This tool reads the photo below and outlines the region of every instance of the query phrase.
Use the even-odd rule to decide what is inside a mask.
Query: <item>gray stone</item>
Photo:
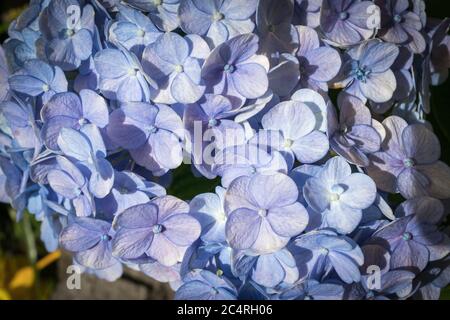
[[[174,294],[172,290],[168,284],[161,283],[147,276],[140,272],[126,268],[122,277],[114,282],[109,282],[88,274],[82,274],[80,281],[80,289],[68,289],[66,284],[68,275],[66,272],[68,266],[72,264],[72,259],[70,255],[65,253],[58,263],[58,283],[51,299],[60,300],[64,299],[87,300],[106,299],[129,300],[129,299],[144,300],[152,299],[153,300],[172,299]]]

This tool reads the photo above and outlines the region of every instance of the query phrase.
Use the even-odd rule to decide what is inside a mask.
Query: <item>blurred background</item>
[[[66,284],[67,275],[66,267],[71,264],[70,256],[59,251],[48,254],[39,239],[39,225],[33,218],[26,214],[21,222],[16,223],[15,213],[7,204],[0,204],[0,299],[149,299],[169,299],[173,297],[173,293],[167,285],[156,282],[135,271],[127,270],[121,279],[113,283],[97,279],[87,275],[83,275],[81,281],[81,290],[68,290]],[[432,112],[428,119],[432,124],[441,142],[442,148],[442,160],[450,165],[450,80],[441,86],[432,88]],[[169,193],[186,200],[191,199],[195,194],[214,190],[215,180],[199,184],[190,173],[189,169],[184,167],[174,172],[174,180],[180,182],[169,190]],[[27,5],[28,0],[0,0],[0,42],[2,43],[7,37],[8,26],[12,20],[16,18]],[[426,0],[428,16],[439,18],[450,16],[450,2],[442,0]],[[442,292],[441,299],[450,300],[450,287]]]

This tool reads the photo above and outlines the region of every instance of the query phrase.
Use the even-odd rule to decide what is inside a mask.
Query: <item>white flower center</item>
[[[329,197],[330,201],[332,202],[339,201],[340,197],[340,195],[336,193],[331,193]]]
[[[220,211],[218,214],[217,220],[220,222],[225,222],[227,219],[227,217],[224,211]]]
[[[138,72],[138,69],[134,68],[131,68],[128,70],[128,74],[131,76],[136,76]]]
[[[140,37],[144,37],[145,33],[145,31],[141,29],[140,28],[137,32],[137,36]]]
[[[176,65],[174,69],[176,71],[174,72],[180,73],[184,71],[184,69],[182,65]]]
[[[224,19],[224,15],[221,13],[217,11],[213,13],[212,18],[213,21],[219,21]]]
[[[161,233],[163,230],[163,226],[161,224],[157,224],[153,226],[152,229],[153,233],[156,234]]]
[[[284,147],[288,149],[291,148],[294,142],[293,140],[289,139],[285,139],[284,143]]]
[[[258,215],[262,217],[266,217],[267,215],[267,210],[263,209],[259,209],[258,211]]]

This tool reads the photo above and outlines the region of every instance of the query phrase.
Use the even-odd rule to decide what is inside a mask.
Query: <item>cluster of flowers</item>
[[[121,276],[123,265],[138,270],[162,282],[169,282],[179,299],[436,299],[450,280],[450,239],[441,224],[445,218],[445,200],[450,198],[450,168],[440,160],[440,143],[425,118],[430,111],[430,86],[444,82],[450,66],[450,19],[440,21],[427,18],[423,0],[56,0],[32,0],[28,9],[9,27],[9,37],[0,53],[0,200],[13,204],[19,220],[26,210],[42,222],[41,237],[50,252],[60,246],[74,254],[74,262],[84,270],[111,281]],[[214,193],[197,194],[189,203],[165,193],[173,169],[189,164],[199,180],[221,178]]]

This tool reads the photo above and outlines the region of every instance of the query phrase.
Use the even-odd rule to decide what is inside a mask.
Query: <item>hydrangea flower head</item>
[[[156,88],[157,85],[149,78],[145,74],[140,63],[137,58],[132,52],[128,52],[124,50],[108,48],[97,53],[94,58],[95,69],[99,76],[99,87],[102,92],[108,99],[117,100],[121,102],[132,102],[149,101],[150,97],[150,86]]]
[[[67,91],[68,83],[62,70],[58,67],[52,67],[44,62],[39,60],[29,60],[24,63],[23,72],[17,73],[13,75],[9,78],[9,85],[11,90],[27,95],[35,97],[42,96],[42,101],[45,105],[54,94]]]
[[[294,3],[290,0],[283,0],[279,1],[269,0],[262,0],[264,1],[259,1],[256,16],[257,16],[256,20],[258,33],[261,40],[260,50],[270,57],[277,56],[282,53],[292,53],[296,48],[296,33],[294,28],[291,23],[294,10]]]
[[[294,0],[294,10],[293,23],[296,25],[300,25],[307,26],[313,28],[317,28],[320,24],[320,14],[321,8],[323,4],[323,0]]]
[[[176,29],[179,25],[178,9],[180,4],[180,0],[125,0],[124,2],[128,3],[131,6],[141,10],[144,12],[148,13],[150,18],[156,25],[160,30],[168,32]]]
[[[64,70],[73,70],[78,68],[82,61],[86,60],[91,56],[93,48],[93,40],[95,24],[94,19],[94,10],[91,5],[81,6],[78,0],[51,0],[47,7],[43,11],[40,17],[39,24],[45,44],[45,53],[49,61],[53,62]]]
[[[345,59],[342,69],[343,85],[346,86],[346,92],[359,98],[364,101],[369,100],[378,103],[386,102],[391,99],[397,86],[396,80],[391,68],[399,53],[399,49],[395,45],[375,40],[371,40],[349,50]]]
[[[207,90],[217,94],[221,94],[231,99],[233,104],[240,106],[244,103],[246,99],[255,99],[264,95],[268,89],[268,81],[267,74],[269,67],[268,58],[256,54],[259,47],[259,40],[257,36],[252,34],[245,34],[233,38],[223,43],[214,49],[206,61],[202,69],[202,76],[207,86]]]
[[[141,12],[125,6],[121,6],[117,17],[117,21],[112,24],[109,28],[110,37],[110,41],[114,43],[119,43],[129,50],[135,53],[139,57],[141,56],[145,46],[152,43],[157,40],[161,33],[151,20]]]
[[[436,225],[442,218],[443,214],[443,207],[440,201],[432,198],[423,197],[405,201],[399,207],[396,213],[400,218],[376,232],[374,237],[383,239],[388,242],[391,255],[390,265],[392,269],[408,267],[415,268],[415,272],[424,270],[429,260],[433,261],[445,257],[450,251],[448,245],[449,239],[442,233],[438,229]]]
[[[202,35],[212,46],[217,46],[229,39],[242,34],[251,33],[255,26],[254,22],[249,18],[256,12],[257,0],[229,0],[219,1],[215,0],[211,1],[195,0],[181,0],[179,11],[181,29],[187,33]]]
[[[339,123],[333,117],[329,117],[335,121],[329,121],[329,133],[331,137],[330,142],[333,150],[351,163],[355,164],[362,167],[367,167],[370,163],[368,155],[380,150],[382,139],[380,133],[373,127],[370,111],[358,98],[346,95],[341,95],[339,99],[340,106]]]
[[[380,16],[380,9],[371,1],[365,1],[357,0],[353,1],[341,0],[324,0],[322,6],[321,13],[320,26],[326,37],[331,41],[339,46],[348,46],[357,44],[372,37],[379,26]]]
[[[422,53],[426,48],[426,42],[421,32],[424,27],[420,17],[410,6],[409,1],[405,0],[391,1],[393,0],[378,0],[374,2],[381,8],[381,23],[380,38],[385,41],[406,46],[414,53]]]
[[[114,224],[117,232],[113,240],[112,246],[114,255],[120,258],[129,260],[141,258],[141,256],[147,256],[166,266],[172,266],[181,261],[185,251],[200,235],[200,225],[198,221],[189,214],[189,206],[184,202],[172,196],[165,196],[144,204],[132,207],[119,214],[116,218]]]
[[[450,197],[450,168],[441,159],[440,135],[429,117],[436,117],[432,86],[444,83],[450,66],[449,20],[428,18],[424,0],[33,0],[8,26],[6,41],[0,45],[0,201],[11,205],[19,222],[27,212],[40,223],[40,236],[48,252],[62,248],[72,253],[76,268],[110,282],[117,280],[128,267],[172,288],[176,299],[312,300],[337,299],[379,300],[436,299],[449,282],[450,236],[445,224],[445,207]]]
[[[362,216],[362,210],[367,208],[374,203],[376,195],[376,186],[371,178],[361,173],[352,173],[350,165],[341,157],[334,157],[328,161],[322,169],[313,177],[307,180],[303,190],[305,198],[310,207],[324,216],[325,225],[333,228],[344,234],[350,233],[357,227],[361,220]]]
[[[107,132],[110,139],[123,148],[129,150],[133,158],[139,164],[156,174],[161,175],[165,173],[170,169],[178,167],[182,161],[182,148],[181,141],[184,136],[183,126],[180,118],[169,106],[134,102],[125,104],[111,113]]]
[[[117,259],[112,256],[111,247],[112,232],[110,223],[101,220],[90,218],[76,218],[72,223],[63,230],[60,236],[61,245],[67,250],[75,253],[74,259],[78,263],[85,267],[100,270],[109,268],[120,263]]]
[[[160,103],[172,104],[177,102],[186,104],[198,101],[203,94],[205,89],[201,76],[201,70],[204,60],[209,56],[209,48],[205,41],[200,37],[193,35],[184,38],[175,33],[166,33],[158,38],[155,42],[146,47],[143,54],[143,66],[145,73],[158,84],[159,89],[151,91],[151,97],[153,101]]]
[[[368,168],[369,175],[376,181],[378,188],[392,193],[399,192],[406,198],[412,198],[420,196],[432,196],[439,199],[444,199],[450,197],[450,184],[449,186],[450,169],[447,165],[439,160],[441,151],[439,142],[435,134],[422,124],[416,124],[408,125],[406,121],[396,116],[391,116],[384,120],[383,124],[387,131],[387,136],[380,151],[375,153],[370,156],[371,164]]]
[[[339,72],[342,63],[340,55],[335,49],[322,45],[319,39],[317,32],[311,28],[303,26],[297,26],[297,30],[299,38],[299,48],[296,54],[299,61],[300,77],[300,86],[304,88],[310,88],[316,90],[328,91],[328,82],[332,80]]]
[[[226,236],[232,247],[241,250],[249,250],[258,254],[273,253],[285,246],[291,237],[298,235],[304,230],[308,222],[308,214],[302,205],[297,202],[298,192],[294,182],[286,175],[280,173],[269,175],[258,174],[252,177],[242,177],[234,180],[227,191],[225,198],[225,208],[228,218],[226,225]],[[276,185],[283,188],[277,188],[276,193],[267,191]]]
[[[48,148],[54,150],[58,150],[57,140],[62,128],[71,128],[77,130],[90,123],[95,125],[103,129],[108,123],[108,107],[104,98],[99,95],[94,91],[86,89],[77,94],[71,92],[67,92],[54,95],[41,110],[41,117],[44,123],[42,130],[42,136],[45,143]]]
[[[180,287],[174,299],[183,300],[236,300],[237,296],[236,288],[226,279],[206,270],[194,270],[192,274],[187,275],[184,280],[184,284]]]
[[[287,101],[274,106],[262,119],[262,125],[265,131],[258,133],[260,139],[263,135],[267,135],[271,147],[284,153],[287,153],[286,158],[292,166],[294,158],[303,163],[313,163],[323,158],[328,151],[329,147],[328,139],[325,134],[316,129],[316,118],[313,112],[304,103],[293,101]]]

